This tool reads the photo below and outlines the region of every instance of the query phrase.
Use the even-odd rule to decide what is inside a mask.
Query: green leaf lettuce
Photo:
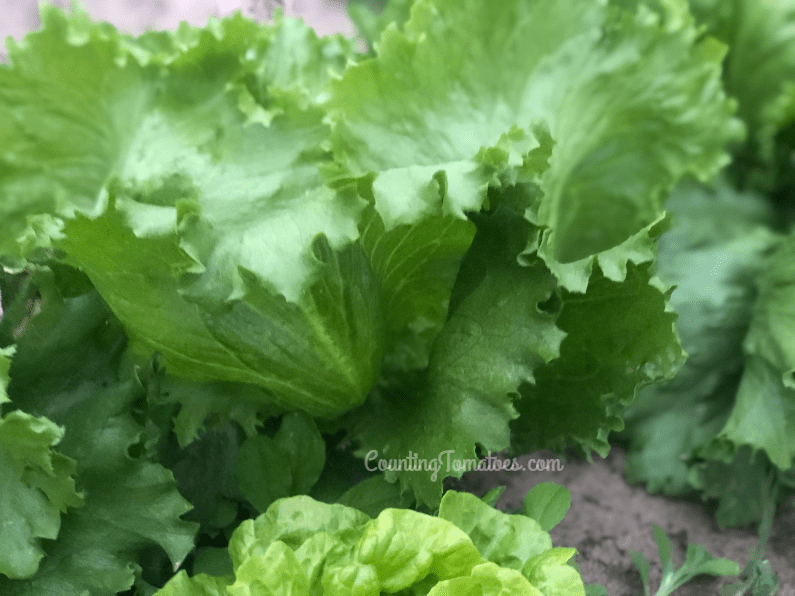
[[[472,495],[452,491],[445,494],[438,517],[403,509],[386,509],[373,519],[346,506],[322,504],[308,497],[294,497],[277,501],[257,519],[244,522],[231,537],[230,546],[235,572],[234,580],[199,576],[190,579],[180,573],[159,592],[158,596],[183,594],[187,596],[224,593],[218,586],[226,584],[229,594],[247,596],[260,593],[377,596],[382,593],[457,594],[584,596],[584,587],[575,569],[566,564],[574,549],[553,549],[548,534],[540,529],[534,520],[520,515],[507,515],[495,510]]]

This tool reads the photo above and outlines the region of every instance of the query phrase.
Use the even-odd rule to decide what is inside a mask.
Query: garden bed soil
[[[669,498],[647,493],[644,487],[627,485],[623,472],[625,452],[615,446],[606,460],[596,457],[592,463],[585,461],[565,461],[562,471],[528,472],[469,472],[462,481],[462,487],[480,496],[497,486],[505,486],[506,490],[497,503],[499,510],[514,511],[520,509],[525,496],[537,483],[550,481],[567,486],[572,494],[571,508],[562,522],[550,531],[554,545],[577,548],[576,562],[586,583],[598,583],[607,587],[610,596],[642,596],[643,589],[639,574],[629,555],[630,550],[640,550],[652,563],[652,588],[659,586],[660,568],[656,544],[653,539],[653,525],[658,524],[673,542],[673,559],[677,566],[682,563],[687,544],[703,544],[711,555],[734,559],[742,568],[748,561],[750,552],[759,542],[756,528],[722,530],[716,525],[713,506],[708,502]],[[767,558],[779,575],[780,587],[779,596],[795,596],[795,507],[789,501],[776,516],[767,549]],[[730,579],[701,577],[675,591],[675,596],[717,596],[722,586],[731,583]],[[554,458],[550,452],[539,452],[519,458]]]

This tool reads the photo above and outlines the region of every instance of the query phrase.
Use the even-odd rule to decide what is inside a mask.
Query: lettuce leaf
[[[626,469],[630,481],[644,481],[649,491],[677,495],[700,490],[705,498],[719,498],[717,513],[720,525],[744,525],[758,520],[762,509],[761,485],[770,472],[772,458],[780,469],[790,468],[790,442],[783,435],[790,416],[784,383],[787,378],[786,356],[780,361],[777,338],[787,331],[785,323],[777,323],[773,333],[765,320],[768,307],[779,313],[775,296],[788,285],[785,280],[766,281],[786,269],[785,257],[770,256],[785,251],[781,238],[771,230],[775,218],[770,205],[759,195],[734,191],[724,179],[712,187],[684,184],[671,195],[668,205],[674,219],[672,230],[661,239],[658,269],[661,278],[677,286],[670,303],[679,316],[676,324],[689,358],[672,381],[643,390],[626,414],[629,448]],[[771,354],[776,364],[766,364],[756,350]]]
[[[450,521],[469,535],[482,557],[503,567],[520,570],[529,559],[552,548],[552,541],[547,532],[543,530],[537,521],[525,515],[508,515],[488,506],[472,494],[449,491],[443,497],[438,514],[440,518]]]
[[[215,23],[205,30],[177,32],[169,42],[147,38],[134,42],[103,26],[90,24],[78,39],[69,30],[82,24],[80,15],[67,18],[55,9],[44,10],[44,30],[27,38],[25,51],[12,52],[15,68],[3,70],[8,93],[3,109],[13,111],[21,101],[30,113],[8,137],[10,159],[31,161],[30,167],[49,172],[42,196],[63,196],[60,219],[40,218],[27,238],[28,245],[54,245],[67,253],[68,261],[84,269],[129,333],[135,350],[144,357],[158,350],[171,374],[199,381],[215,380],[254,383],[267,389],[267,401],[327,416],[360,403],[373,380],[380,353],[377,316],[379,304],[369,281],[369,266],[356,246],[349,246],[358,236],[356,218],[364,202],[353,193],[325,188],[315,162],[327,159],[321,145],[329,130],[316,103],[326,68],[340,63],[339,55],[311,35],[304,35],[316,48],[315,54],[293,56],[293,63],[283,59],[300,33],[298,24],[286,21],[277,27],[260,26],[239,17]],[[26,131],[35,127],[37,141],[59,149],[52,168],[41,156],[34,160]],[[41,114],[48,114],[47,94],[66,88],[72,90],[49,125],[42,125]],[[254,68],[256,57],[279,62],[281,70]],[[62,165],[79,154],[87,171]],[[32,185],[32,174],[4,179]],[[63,146],[66,138],[87,140],[81,147]],[[68,74],[63,67],[64,56],[70,58]]]
[[[651,383],[671,378],[685,359],[674,327],[675,315],[666,305],[670,291],[652,274],[648,263],[640,266],[628,265],[625,280],[619,283],[611,281],[598,270],[593,275],[586,295],[564,293],[558,324],[567,335],[561,346],[561,357],[536,370],[535,383],[524,383],[520,389],[521,398],[517,405],[519,416],[511,425],[514,436],[514,449],[525,452],[545,446],[561,449],[572,444],[581,446],[586,452],[595,451],[604,457],[609,452],[608,433],[623,430],[623,411],[633,400],[637,390]]]
[[[231,582],[226,581],[225,578],[214,577],[206,574],[199,574],[189,577],[183,569],[164,587],[156,593],[160,596],[228,596],[227,588]]]
[[[770,174],[783,173],[769,170],[778,151],[785,160],[793,149],[791,133],[785,130],[795,122],[795,87],[791,82],[795,72],[795,6],[787,2],[758,2],[751,0],[734,0],[727,2],[712,0],[690,0],[694,13],[699,20],[705,24],[710,32],[729,46],[724,72],[724,79],[727,92],[738,100],[738,114],[746,124],[750,133],[750,146],[738,156],[740,166],[763,167],[752,180],[766,190],[777,181]],[[792,172],[786,172],[790,181]]]
[[[271,503],[279,498],[294,495],[308,494],[317,481],[325,463],[325,443],[312,419],[297,412],[284,415],[279,429],[273,438],[261,434],[250,437],[244,441],[240,447],[237,465],[237,482],[244,496],[259,512],[264,512]]]
[[[51,497],[54,506],[77,505],[74,489],[84,495],[82,507],[67,510],[61,519],[60,532],[53,528],[52,512],[43,512],[32,531],[52,539],[40,546],[45,556],[40,564],[14,579],[0,578],[0,592],[13,596],[55,593],[71,596],[110,596],[132,587],[140,550],[158,544],[177,565],[192,549],[196,526],[179,518],[191,508],[188,502],[178,493],[171,472],[142,456],[140,444],[144,431],[137,411],[147,394],[146,380],[133,374],[123,375],[120,357],[125,344],[123,333],[95,291],[70,296],[68,290],[81,287],[80,274],[61,272],[60,277],[43,265],[32,271],[31,292],[40,296],[41,312],[31,319],[18,342],[10,373],[9,395],[3,427],[11,430],[13,421],[33,421],[45,431],[40,437],[50,443],[60,438],[51,460],[53,479],[46,480],[46,462],[39,474],[32,468],[24,477]]]
[[[57,539],[61,524],[61,516],[68,508],[83,506],[83,498],[75,489],[75,461],[57,452],[54,448],[63,436],[63,429],[44,418],[38,418],[17,410],[0,418],[0,498],[2,515],[0,519],[0,538],[5,546],[0,557],[0,573],[12,579],[23,579],[35,574],[44,555],[41,539]]]
[[[720,429],[743,367],[742,343],[747,331],[756,292],[756,280],[764,268],[765,256],[777,240],[767,227],[772,218],[770,208],[759,196],[734,192],[724,180],[713,189],[691,183],[682,185],[671,195],[666,205],[672,215],[672,229],[661,238],[657,273],[668,283],[677,285],[671,297],[671,307],[679,315],[676,323],[688,360],[673,379],[665,384],[644,389],[627,412],[626,419],[631,443],[627,461],[627,473],[631,481],[644,481],[650,491],[676,495],[690,490],[689,475],[690,464],[681,454],[689,456],[696,447],[711,439]]]
[[[659,14],[638,7],[637,14],[604,4],[502,2],[499,7],[472,2],[415,2],[405,32],[389,28],[381,40],[377,58],[348,69],[333,87],[332,110],[339,121],[334,138],[336,152],[345,157],[345,171],[354,176],[376,175],[370,184],[375,205],[387,231],[401,224],[410,224],[434,205],[431,194],[438,186],[442,192],[442,215],[458,216],[483,204],[487,182],[496,175],[478,168],[475,158],[481,148],[494,147],[513,126],[526,131],[536,122],[545,122],[555,143],[543,186],[545,196],[538,213],[539,222],[550,228],[546,241],[550,262],[570,263],[614,247],[659,217],[661,199],[685,171],[706,179],[728,160],[723,147],[739,133],[738,122],[728,119],[732,106],[716,83],[724,50],[712,40],[699,41],[684,4],[675,3]],[[569,288],[583,291],[588,277],[568,280]],[[698,106],[685,114],[678,105]]]
[[[759,293],[753,311],[750,328],[743,344],[746,360],[735,403],[729,417],[711,445],[704,450],[710,457],[731,456],[739,446],[750,445],[753,451],[762,450],[774,465],[783,470],[791,469],[795,462],[795,361],[795,334],[790,324],[795,286],[795,269],[792,264],[795,253],[795,236],[790,235],[781,244],[766,264],[766,268],[759,283]]]
[[[445,596],[451,594],[471,596],[542,596],[542,592],[535,587],[520,573],[514,570],[502,568],[493,563],[484,563],[473,568],[470,576],[441,581],[428,592],[428,596]]]

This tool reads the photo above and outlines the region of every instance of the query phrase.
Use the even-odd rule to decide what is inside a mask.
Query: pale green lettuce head
[[[242,523],[229,541],[235,576],[217,579],[203,574],[189,579],[183,571],[158,592],[156,596],[250,596],[258,594],[325,596],[378,596],[383,593],[443,595],[448,594],[471,594],[481,596],[584,596],[585,590],[578,572],[566,562],[575,554],[574,549],[553,548],[549,536],[532,518],[499,512],[470,494],[451,491],[442,499],[438,517],[403,509],[386,509],[373,519],[351,508],[320,503],[308,497],[295,497],[277,501],[260,517]]]

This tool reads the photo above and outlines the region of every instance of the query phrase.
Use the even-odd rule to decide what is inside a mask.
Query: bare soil
[[[562,522],[550,532],[556,546],[574,547],[579,551],[576,560],[586,583],[598,583],[607,587],[610,596],[641,596],[643,592],[640,576],[629,555],[629,550],[641,550],[652,563],[652,587],[659,586],[660,569],[657,547],[652,535],[653,525],[659,525],[668,535],[674,546],[673,558],[677,566],[683,561],[687,544],[702,544],[714,556],[725,557],[737,561],[741,568],[748,562],[750,552],[759,543],[756,528],[720,530],[716,524],[711,503],[651,495],[641,486],[627,485],[623,472],[625,453],[615,446],[607,459],[596,458],[591,464],[586,461],[568,461],[561,472],[469,472],[462,481],[464,487],[481,497],[496,486],[507,486],[496,507],[506,511],[515,511],[521,508],[525,496],[537,483],[550,481],[567,486],[572,494],[571,508]],[[779,596],[795,596],[795,508],[791,502],[776,517],[767,549],[767,558],[779,575],[780,585]],[[704,576],[675,591],[676,596],[717,596],[721,587],[732,580]],[[552,458],[552,453],[539,452],[523,457]]]

